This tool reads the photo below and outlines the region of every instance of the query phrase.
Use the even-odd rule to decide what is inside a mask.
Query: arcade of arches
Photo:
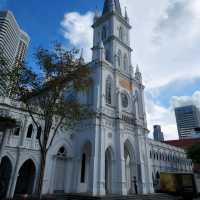
[[[12,170],[12,166],[11,162],[9,158],[5,156],[5,157],[2,158],[0,166],[0,198],[5,197],[7,193],[10,181]]]
[[[34,187],[35,180],[36,176],[36,170],[35,165],[31,159],[30,159],[26,161],[25,161],[21,167],[18,172],[18,176],[15,187],[15,195],[24,194],[32,194]],[[0,170],[0,198],[6,197],[7,193],[8,195],[10,185],[14,184],[14,183],[11,178],[12,173],[14,173],[13,170],[13,168],[10,159],[6,156],[5,156],[1,159]]]

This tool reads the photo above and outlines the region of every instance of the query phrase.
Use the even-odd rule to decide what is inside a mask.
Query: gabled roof
[[[174,146],[179,147],[184,149],[188,149],[189,148],[193,145],[197,143],[199,143],[200,145],[200,138],[187,138],[189,139],[174,140],[165,141],[164,143]]]
[[[113,11],[113,7],[115,11],[120,15],[122,15],[121,8],[119,0],[105,0],[104,5],[104,7],[102,15],[103,15],[112,11]]]

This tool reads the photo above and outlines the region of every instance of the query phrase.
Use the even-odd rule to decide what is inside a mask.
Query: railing
[[[21,143],[21,140],[19,136],[11,136],[10,138],[9,136],[5,142],[5,144],[6,146],[16,148],[14,147],[19,147]],[[23,145],[24,148],[35,150],[39,150],[40,149],[39,142],[35,140],[31,139],[25,139]],[[0,136],[0,140],[1,142],[2,135],[1,133]]]
[[[7,143],[6,142],[7,146],[13,147],[15,147],[19,146],[20,140],[20,138],[15,136],[8,138]]]
[[[30,139],[25,139],[24,143],[24,147],[30,149],[37,150],[41,149],[40,148],[38,141],[35,141],[34,139],[34,141]]]

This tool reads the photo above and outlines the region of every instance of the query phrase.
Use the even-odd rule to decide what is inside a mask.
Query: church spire
[[[128,18],[127,8],[125,6],[125,19],[128,23],[129,21],[129,16]]]
[[[105,0],[104,5],[104,7],[102,15],[106,14],[110,12],[113,12],[114,11],[120,15],[122,15],[121,8],[119,0]]]

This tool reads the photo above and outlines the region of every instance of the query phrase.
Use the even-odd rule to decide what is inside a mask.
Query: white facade
[[[94,83],[89,93],[81,98],[93,107],[97,114],[95,118],[80,124],[72,133],[67,133],[61,128],[48,153],[43,186],[43,194],[64,193],[87,193],[93,195],[101,195],[112,194],[125,195],[138,192],[141,193],[152,193],[154,192],[152,175],[163,170],[191,172],[191,165],[186,166],[184,162],[189,162],[183,150],[161,143],[149,140],[148,135],[144,102],[144,87],[142,83],[142,77],[137,66],[134,74],[131,64],[131,52],[129,34],[130,27],[127,14],[124,18],[121,14],[119,2],[117,0],[105,1],[103,16],[94,16],[94,33],[93,59],[90,65],[92,69]],[[40,155],[37,134],[34,130],[35,128],[29,125],[33,124],[27,114],[21,110],[18,102],[13,102],[3,97],[0,101],[0,108],[8,110],[21,124],[20,134],[15,134],[11,133],[7,135],[2,153],[5,164],[10,162],[11,168],[10,172],[11,177],[8,181],[7,196],[12,196],[17,193],[34,193],[36,190],[37,180],[39,171]],[[162,150],[163,153],[170,152],[175,154],[185,161],[180,163],[174,161],[172,165],[167,162],[162,161],[158,162],[152,159],[150,152],[157,153]],[[26,160],[28,164],[22,167],[26,171],[27,166],[32,169],[26,176],[32,178],[25,180],[19,176],[24,172],[20,168]],[[20,192],[19,185],[25,190]],[[174,169],[174,165],[180,166]]]

